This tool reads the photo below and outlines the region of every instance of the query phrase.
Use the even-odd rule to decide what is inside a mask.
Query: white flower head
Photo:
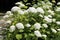
[[[57,21],[56,24],[59,25],[60,25],[60,21]]]
[[[37,10],[37,12],[39,12],[43,14],[44,14],[44,10],[40,7],[38,7]]]
[[[5,22],[8,24],[11,24],[12,21],[9,20]]]
[[[8,16],[10,15],[6,15],[2,17],[5,19],[10,17]]]
[[[51,19],[46,16],[44,16],[44,19],[47,23],[51,23],[52,21],[52,19]]]
[[[44,34],[41,36],[45,38],[48,36]]]
[[[24,25],[21,23],[17,23],[16,26],[18,29],[24,29]]]
[[[32,13],[37,13],[37,10],[33,7],[29,7],[28,11]]]
[[[53,33],[57,33],[57,31],[55,29],[51,28],[51,29]]]
[[[11,27],[10,25],[10,30],[8,31],[12,32],[16,30],[14,29],[16,29],[14,25],[12,25]]]
[[[57,31],[60,31],[60,29],[57,29]]]
[[[26,27],[31,27],[31,25],[30,24],[26,24]]]
[[[35,33],[34,34],[38,37],[42,37],[41,33],[39,33],[41,32],[37,30],[33,32]]]
[[[40,23],[35,23],[34,26],[35,29],[40,29],[41,27]]]
[[[46,24],[42,24],[43,27],[47,28],[49,26]]]
[[[19,15],[20,14],[24,14],[24,11],[22,10],[18,10]]]
[[[13,7],[12,7],[11,11],[14,12],[18,11],[19,9],[20,11],[20,8],[16,6],[15,6]]]

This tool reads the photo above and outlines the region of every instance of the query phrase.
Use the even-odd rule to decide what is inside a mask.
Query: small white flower
[[[43,18],[43,15],[40,14],[39,16]]]
[[[48,36],[44,34],[41,36],[45,38]]]
[[[50,15],[47,16],[50,18],[52,18],[52,16]]]
[[[15,31],[15,26],[13,24],[11,27],[10,25],[10,30],[9,31],[11,32]]]
[[[51,7],[45,4],[43,7],[45,9],[49,9]]]
[[[6,14],[6,15],[10,15],[12,12],[11,11],[7,11]]]
[[[35,33],[34,34],[38,37],[42,37],[41,33],[37,30],[33,32]]]
[[[43,14],[44,14],[44,10],[40,7],[38,7],[37,10],[37,12],[39,12]]]
[[[20,6],[18,7],[24,7],[25,6],[22,2],[18,2],[15,4]]]
[[[24,29],[24,25],[21,23],[17,23],[16,26],[18,29]]]
[[[26,24],[26,27],[30,27],[31,25],[30,24]]]
[[[9,17],[9,15],[6,15],[2,17],[4,18],[4,19]]]
[[[11,24],[12,21],[9,20],[5,22],[8,24]]]
[[[33,13],[37,13],[37,10],[33,7],[29,7],[28,11]]]
[[[35,29],[40,29],[41,27],[40,23],[35,23],[34,26]]]
[[[52,19],[51,19],[46,16],[44,16],[44,19],[47,23],[51,23],[52,21]]]
[[[47,24],[42,24],[42,27],[43,25],[46,29],[48,26]]]
[[[60,5],[60,2],[58,2],[57,5]]]
[[[48,13],[51,13],[49,14],[54,15],[55,14],[54,11],[50,10],[48,10]]]
[[[56,24],[59,25],[60,25],[60,21],[57,21]]]
[[[51,29],[53,33],[57,33],[57,31],[55,29],[51,28]]]
[[[53,22],[56,22],[56,19],[52,19]]]
[[[57,29],[57,31],[60,31],[60,29]]]
[[[18,11],[19,9],[20,11],[20,8],[16,6],[15,6],[13,7],[12,7],[11,11],[14,12]]]
[[[24,14],[24,11],[20,10],[18,10],[19,15],[20,14]]]

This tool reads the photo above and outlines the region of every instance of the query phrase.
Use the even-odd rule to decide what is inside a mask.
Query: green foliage
[[[22,35],[20,34],[16,34],[16,39],[18,40],[22,39]]]

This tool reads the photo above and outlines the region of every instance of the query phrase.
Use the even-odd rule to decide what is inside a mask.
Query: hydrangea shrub
[[[55,38],[58,39],[55,37],[60,37],[60,36],[58,36],[60,33],[60,13],[59,15],[60,11],[60,7],[58,7],[58,6],[53,9],[55,10],[51,9],[54,8],[52,6],[53,4],[48,1],[46,3],[43,1],[42,1],[37,4],[39,5],[34,4],[33,6],[28,8],[28,9],[25,8],[26,6],[20,2],[15,3],[18,5],[19,3],[19,6],[16,6],[12,7],[11,11],[7,11],[5,16],[3,16],[3,19],[6,20],[7,25],[8,23],[7,28],[7,33],[6,40],[55,40]]]

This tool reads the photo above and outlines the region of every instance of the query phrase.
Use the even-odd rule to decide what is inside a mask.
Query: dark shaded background
[[[23,4],[27,4],[22,0],[0,0],[0,12],[5,12],[9,10],[14,6],[15,6],[15,3],[21,1],[23,1],[25,3]],[[33,0],[28,0],[27,3],[31,3],[32,1]],[[60,0],[54,0],[56,1],[55,6],[56,4],[56,3],[60,1]],[[37,0],[34,1],[37,2]],[[52,2],[52,0],[49,1]],[[29,5],[27,6],[32,6],[30,5]]]
[[[14,6],[15,6],[15,3],[21,1],[25,4],[26,4],[26,2],[25,2],[22,0],[0,0],[0,12],[5,12],[9,10]],[[34,0],[28,0],[27,3],[29,3],[30,3]],[[30,4],[29,6],[31,6]],[[36,0],[35,1],[36,3]]]
[[[20,0],[0,0],[0,12],[5,12],[9,10],[14,6],[16,5],[14,4]]]

